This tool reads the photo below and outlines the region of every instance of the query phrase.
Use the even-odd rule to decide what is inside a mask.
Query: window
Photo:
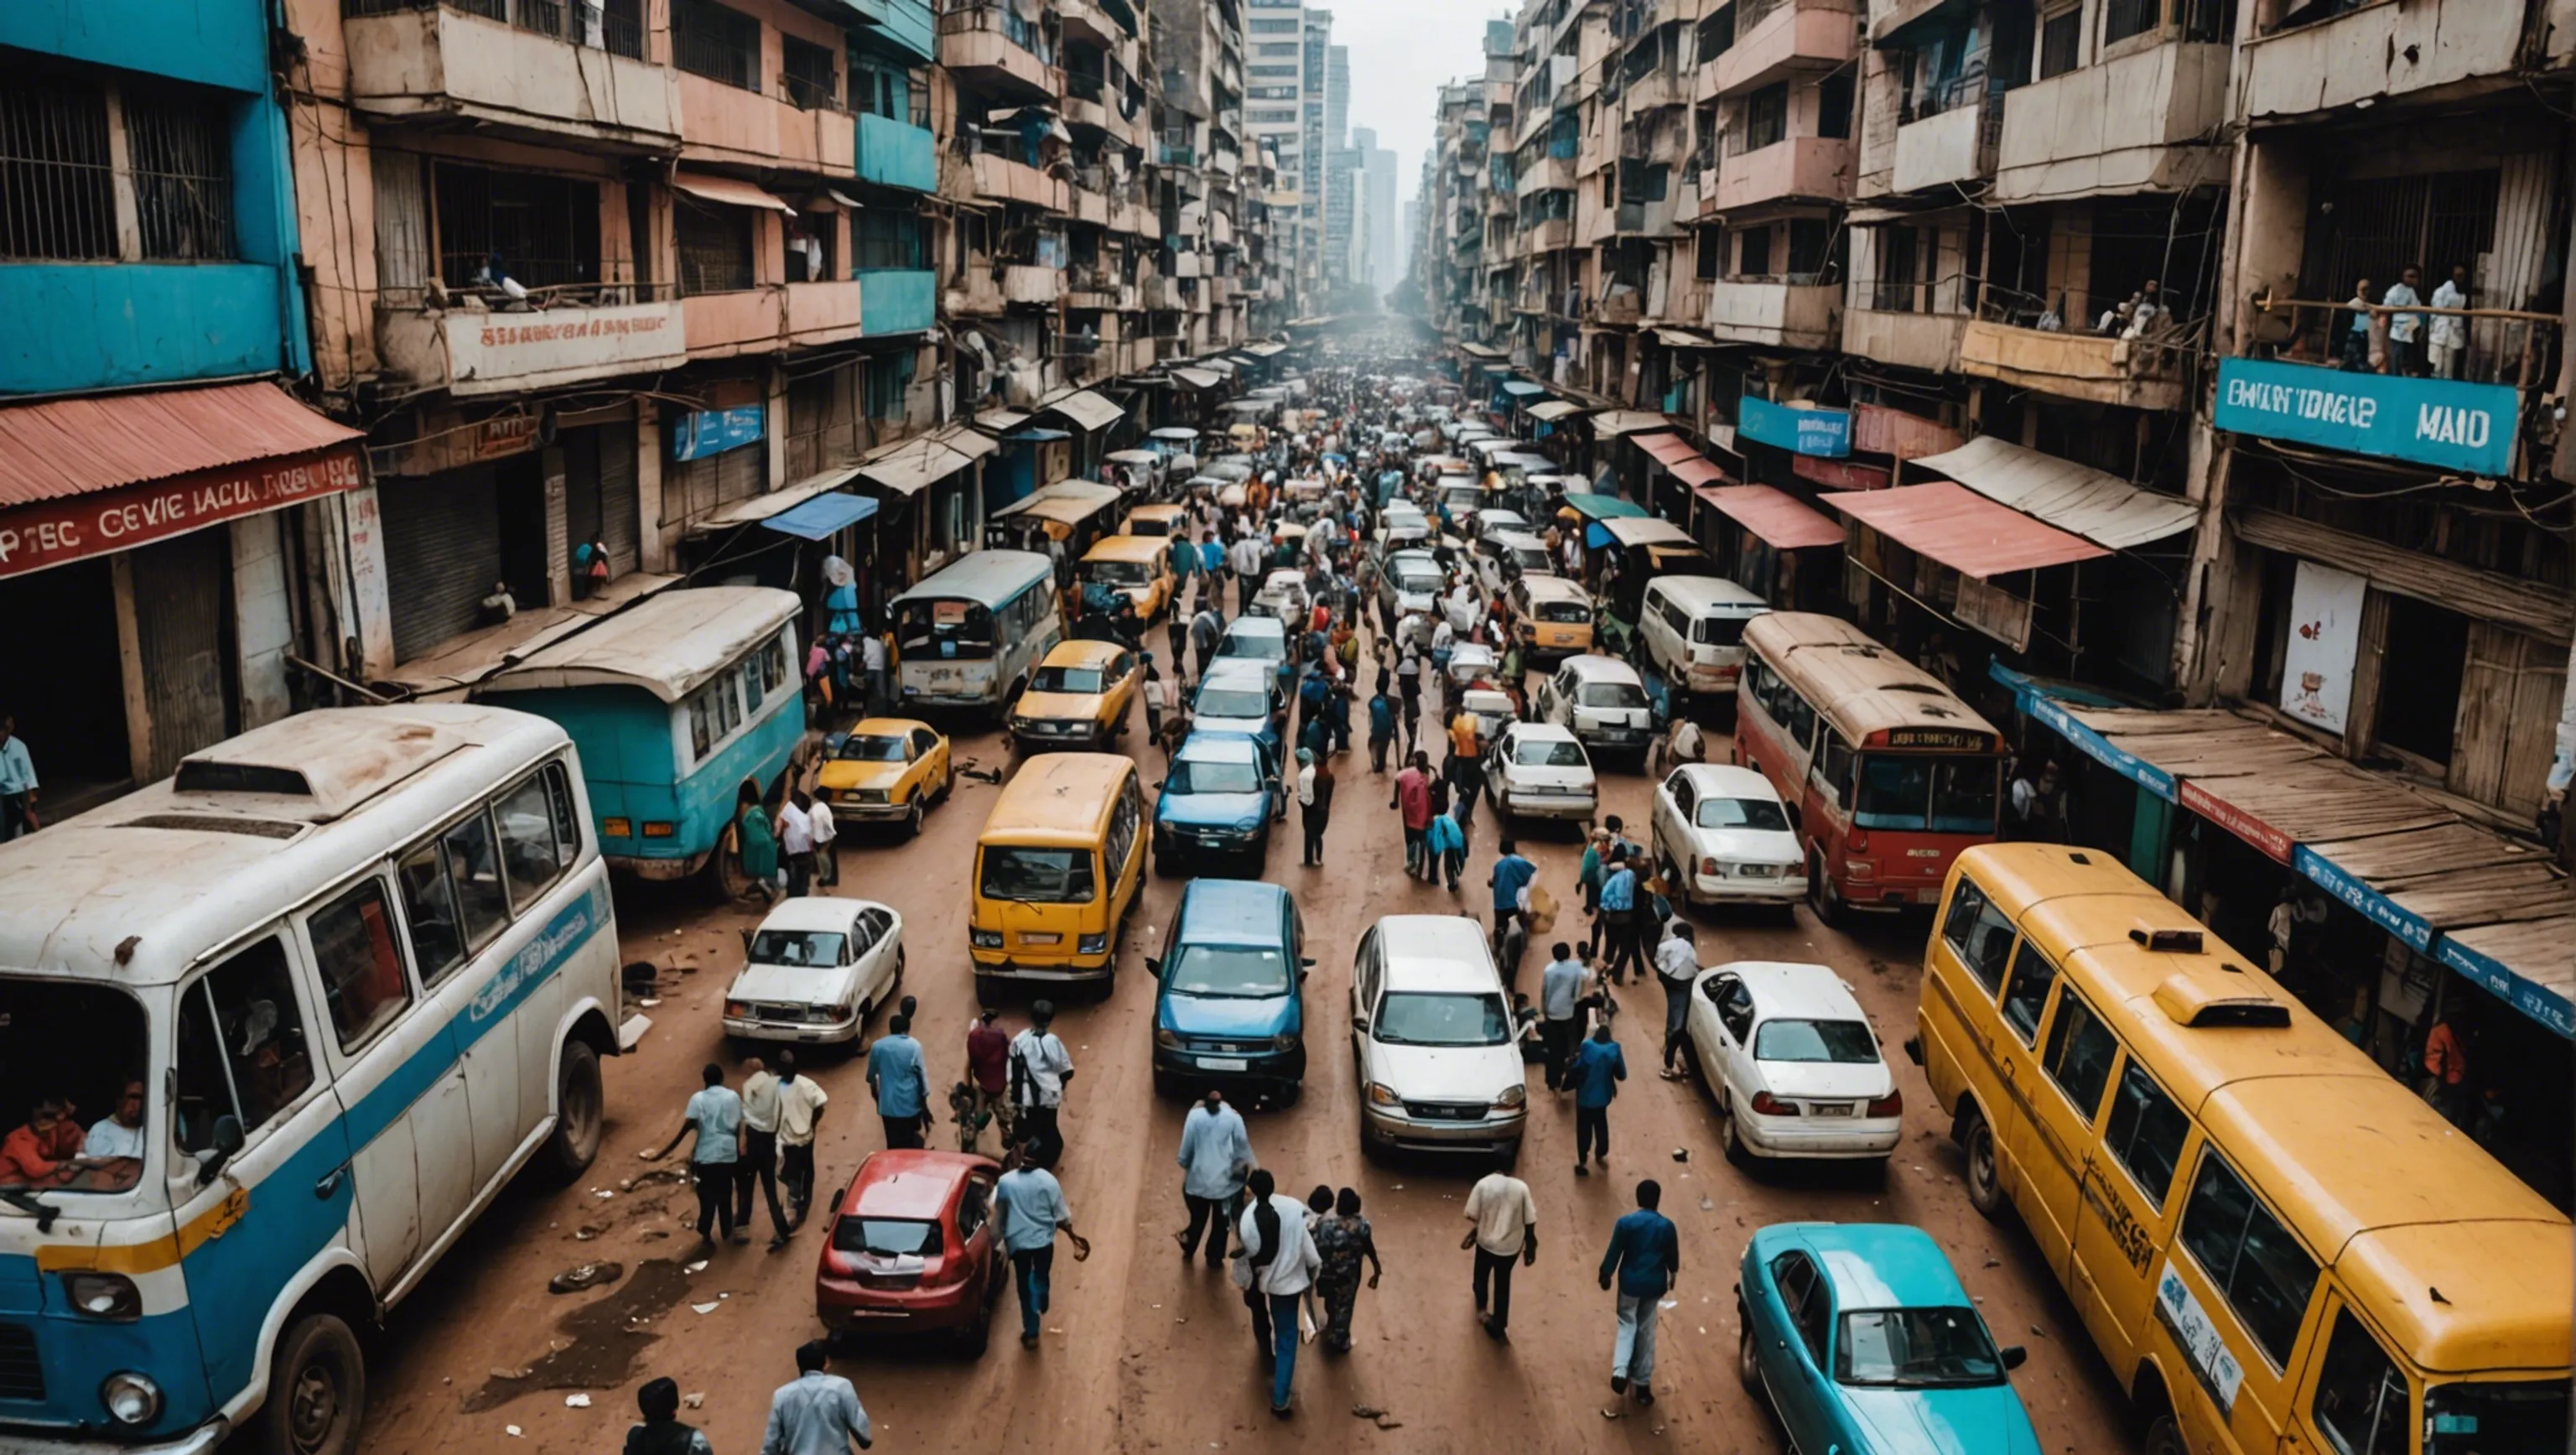
[[[782,35],[782,71],[787,100],[800,109],[809,110],[838,108],[840,97],[835,55],[831,49],[791,36]]]
[[[857,270],[895,269],[916,270],[928,267],[920,217],[910,212],[867,207],[854,215],[854,265]]]
[[[2004,1383],[2006,1371],[1979,1315],[1967,1306],[1867,1309],[1846,1314],[1841,1321],[1842,1336],[1836,1347],[1835,1381],[1844,1385],[1917,1389],[1971,1387]]]
[[[1723,258],[1724,234],[1719,229],[1705,228],[1697,232],[1697,242],[1694,249],[1695,275],[1700,280],[1714,280],[1720,276]]]
[[[2101,1107],[2102,1094],[2118,1052],[2118,1041],[2088,1005],[2070,991],[2060,997],[2059,1008],[2050,1028],[2044,1062],[2047,1072],[2066,1094],[2089,1126]]]
[[[415,964],[424,986],[434,988],[464,960],[465,950],[452,882],[446,869],[437,840],[419,845],[398,861],[397,870]]]
[[[310,1051],[283,943],[274,934],[235,954],[182,994],[174,1030],[175,1136],[180,1148],[193,1153],[212,1149],[217,1118],[233,1114],[246,1134],[254,1134],[300,1098],[313,1082]]]
[[[125,87],[123,113],[143,258],[178,260],[228,259],[234,256],[230,167],[230,125],[225,106],[156,80],[151,87]]]
[[[1254,34],[1296,34],[1301,26],[1301,22],[1293,19],[1271,19],[1255,18],[1246,23],[1248,32]]]
[[[480,810],[448,829],[440,838],[468,948],[477,950],[508,924],[509,914],[506,894],[494,849],[492,828],[486,814]]]
[[[1737,276],[1756,278],[1768,276],[1771,270],[1771,257],[1772,229],[1765,227],[1751,227],[1737,232],[1738,244],[1738,259]]]
[[[1814,1365],[1821,1370],[1826,1361],[1826,1332],[1830,1315],[1830,1295],[1809,1258],[1804,1253],[1792,1252],[1778,1256],[1772,1264],[1774,1280],[1791,1322]]]
[[[0,258],[77,260],[213,260],[234,258],[228,103],[218,95],[159,78],[130,87],[106,72],[53,66],[13,52],[10,85],[0,96]],[[122,134],[126,160],[120,189],[111,132]]]
[[[1295,41],[1288,42],[1270,42],[1258,43],[1252,47],[1254,54],[1264,56],[1296,56],[1300,47]]]
[[[2074,70],[2078,64],[2080,49],[2082,13],[2079,5],[2045,18],[2041,21],[2038,74],[2042,80]]]
[[[2025,1045],[2033,1045],[2049,991],[2058,974],[2057,968],[2029,941],[2021,941],[2013,952],[2009,979],[2001,998],[2001,1017],[2016,1030]]]
[[[532,290],[598,282],[601,276],[600,205],[597,184],[542,173],[503,171],[439,161],[434,167],[439,279],[450,288],[495,287],[503,275]]]
[[[495,810],[511,903],[522,912],[571,866],[578,842],[560,839],[558,812],[560,768],[550,766],[522,781],[496,801]]]
[[[1866,1023],[1860,1021],[1785,1019],[1766,1021],[1758,1028],[1752,1053],[1757,1061],[1787,1063],[1878,1064],[1881,1060],[1875,1036]]]
[[[1793,281],[1818,279],[1826,272],[1832,228],[1826,220],[1819,218],[1794,218],[1788,222],[1788,271]]]
[[[2348,1310],[2339,1310],[2327,1348],[2312,1409],[2316,1425],[2341,1455],[2403,1455],[2408,1447],[2410,1393],[2407,1382],[2370,1333]]]
[[[1299,73],[1299,68],[1296,64],[1272,65],[1253,65],[1247,68],[1250,76],[1257,77],[1294,79]]]
[[[411,994],[394,936],[393,918],[383,882],[370,876],[310,916],[307,927],[327,1009],[342,1051],[355,1051],[411,1004]]]
[[[916,98],[926,103],[926,92],[915,84],[909,71],[853,51],[848,57],[850,109],[916,125],[924,125],[927,117],[915,112]]]
[[[2152,1208],[2162,1210],[2191,1125],[2181,1109],[2133,1059],[2123,1072],[2105,1135],[2106,1148],[2147,1195]]]
[[[863,386],[865,410],[868,418],[880,421],[902,420],[906,414],[906,394],[915,374],[916,354],[908,350],[894,354],[869,357],[864,373]]]
[[[1786,139],[1788,90],[1786,83],[1779,83],[1756,91],[1747,99],[1745,107],[1745,139],[1741,150],[1747,152],[1760,150]]]
[[[2015,935],[2013,926],[1972,879],[1962,877],[1944,918],[1941,935],[1958,959],[1992,995],[1998,988]]]
[[[2213,1154],[2204,1157],[2185,1212],[2180,1239],[2275,1368],[2284,1368],[2317,1276],[2316,1263],[2223,1160]]]
[[[680,256],[680,292],[683,297],[747,290],[754,286],[753,251],[754,222],[752,209],[704,204],[689,198],[675,196],[674,221]]]
[[[1087,850],[992,846],[981,851],[981,892],[984,898],[1027,903],[1090,903],[1096,896],[1095,857]]]
[[[755,18],[706,0],[671,0],[672,63],[682,70],[753,92],[761,91],[761,26]]]
[[[1854,78],[1848,70],[1831,73],[1818,83],[1818,136],[1826,138],[1849,138],[1851,133],[1854,93]]]
[[[1736,30],[1734,9],[1731,4],[1720,8],[1700,22],[1697,30],[1694,54],[1697,62],[1704,62],[1715,59],[1733,46]]]
[[[2161,0],[2107,0],[2104,16],[2104,44],[2108,46],[2155,29],[2161,21]]]

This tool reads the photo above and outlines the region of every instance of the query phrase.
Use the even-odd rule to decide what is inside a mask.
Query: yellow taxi
[[[904,822],[909,833],[918,835],[929,805],[945,800],[953,786],[954,770],[949,739],[923,721],[897,718],[867,718],[854,725],[817,771],[817,790],[839,821]]]
[[[1120,534],[1124,536],[1164,538],[1186,534],[1187,507],[1178,503],[1141,504],[1129,512],[1120,526]]]
[[[1142,658],[1119,642],[1082,639],[1062,642],[1047,653],[1011,712],[1009,725],[1014,745],[1024,752],[1105,749],[1124,732],[1130,708],[1142,681]]]
[[[1551,659],[1590,652],[1594,637],[1594,605],[1588,593],[1576,583],[1558,577],[1527,573],[1512,583],[1507,594],[1524,651],[1534,658]]]
[[[1092,546],[1079,562],[1078,575],[1084,581],[1125,592],[1134,603],[1139,620],[1151,621],[1165,608],[1176,586],[1169,553],[1172,543],[1166,539],[1131,535],[1106,537]]]

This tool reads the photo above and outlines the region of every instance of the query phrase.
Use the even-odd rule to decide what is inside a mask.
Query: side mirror
[[[1312,957],[1300,957],[1297,962],[1302,969],[1311,969],[1316,965],[1317,961]]]
[[[245,1145],[245,1133],[238,1116],[227,1114],[217,1118],[212,1129],[212,1145],[210,1151],[201,1155],[197,1175],[197,1186],[207,1186]]]
[[[1162,971],[1162,961],[1160,957],[1146,956],[1143,961],[1150,975],[1159,979]]]
[[[1998,1351],[2001,1364],[2007,1371],[2021,1367],[2027,1360],[2027,1348],[2020,1345],[2004,1346]]]
[[[1370,1030],[1370,1019],[1365,1013],[1354,1012],[1352,1019],[1352,1026],[1355,1031],[1365,1033]]]

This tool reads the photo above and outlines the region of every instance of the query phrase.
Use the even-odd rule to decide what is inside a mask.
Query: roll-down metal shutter
[[[183,756],[228,737],[233,692],[228,682],[226,636],[231,533],[217,526],[135,549],[131,567],[138,653],[149,706],[150,763],[135,765],[138,776],[150,780],[170,774]]]
[[[496,469],[487,464],[421,478],[387,480],[380,485],[390,609],[397,661],[408,661],[478,624],[481,601],[502,575]]]

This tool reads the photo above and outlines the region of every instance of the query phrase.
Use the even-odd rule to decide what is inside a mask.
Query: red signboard
[[[2224,828],[2283,864],[2292,864],[2295,842],[2290,835],[2265,823],[2251,814],[2211,795],[2194,781],[2186,779],[2178,784],[2178,801],[2182,807]]]
[[[1854,409],[1852,446],[1857,451],[1888,454],[1904,459],[1914,459],[1958,448],[1965,442],[1960,434],[1939,422],[1881,405],[1863,403]]]
[[[1832,488],[1846,490],[1871,490],[1887,488],[1892,482],[1890,469],[1845,461],[1798,455],[1791,458],[1791,469],[1794,474]]]
[[[351,446],[319,452],[243,463],[111,490],[28,504],[0,513],[0,577],[12,576],[149,543],[234,518],[265,512],[351,489],[362,483],[359,450]]]

